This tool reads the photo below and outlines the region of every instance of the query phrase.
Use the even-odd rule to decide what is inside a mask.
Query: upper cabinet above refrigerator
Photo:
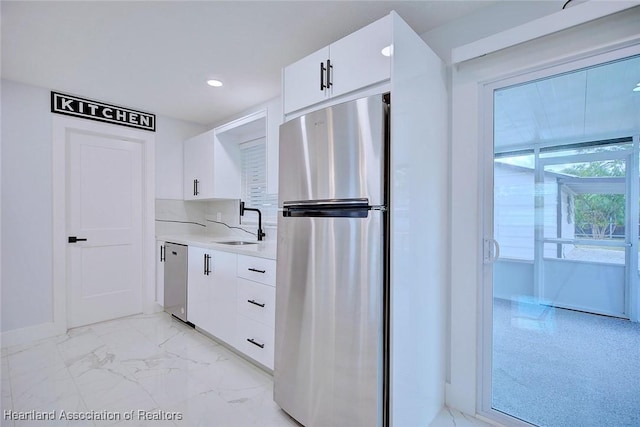
[[[328,99],[352,92],[357,90],[390,79],[390,50],[392,35],[391,19],[389,15],[331,44],[284,68],[283,79],[284,113],[288,114],[322,102]]]

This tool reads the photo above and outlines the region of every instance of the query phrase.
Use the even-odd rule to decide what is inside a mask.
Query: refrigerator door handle
[[[301,207],[297,207],[295,208],[285,208],[282,213],[284,217],[303,217],[346,218],[367,218],[370,209],[368,207],[364,208],[327,208],[317,209]]]
[[[302,207],[320,208],[327,207],[363,207],[361,208],[369,207],[369,201],[365,198],[354,198],[350,199],[325,199],[311,200],[289,201],[283,201],[283,208]]]

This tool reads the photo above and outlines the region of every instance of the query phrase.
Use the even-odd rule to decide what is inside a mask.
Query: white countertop
[[[228,252],[276,260],[276,243],[273,241],[262,241],[258,242],[254,240],[244,239],[240,239],[233,237],[217,237],[204,235],[186,234],[176,235],[160,235],[156,236],[156,240],[213,249]],[[238,240],[256,242],[256,244],[242,245],[226,245],[219,242],[232,241]]]

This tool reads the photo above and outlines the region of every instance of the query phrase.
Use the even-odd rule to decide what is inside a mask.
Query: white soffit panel
[[[606,16],[640,5],[640,1],[602,1],[592,0],[532,21],[519,26],[452,49],[452,64],[456,64],[507,48],[523,43]]]

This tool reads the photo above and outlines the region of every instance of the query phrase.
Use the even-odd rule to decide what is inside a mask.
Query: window
[[[251,141],[245,142],[240,144],[241,167],[241,197],[244,202],[246,207],[260,209],[263,216],[263,223],[268,224],[275,224],[277,217],[277,194],[267,194],[266,151],[266,139],[263,137]],[[245,216],[242,223],[257,223],[257,217]]]

